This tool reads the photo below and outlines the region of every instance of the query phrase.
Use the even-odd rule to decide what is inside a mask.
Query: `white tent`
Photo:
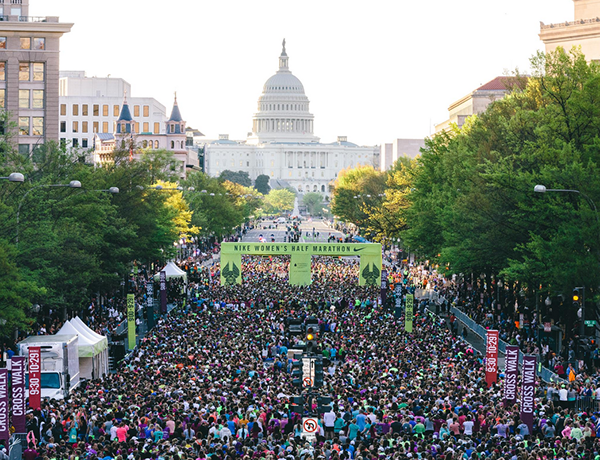
[[[171,261],[160,271],[166,271],[166,278],[175,278],[180,277],[187,281],[187,276],[186,272],[180,269],[175,263]],[[155,275],[155,280],[158,280],[161,274],[159,273]]]
[[[67,322],[80,335],[80,344],[83,338],[93,344],[93,355],[84,358],[92,357],[89,361],[82,361],[82,356],[80,352],[80,370],[82,378],[99,378],[108,373],[108,341],[106,337],[96,333],[85,324],[78,316]]]

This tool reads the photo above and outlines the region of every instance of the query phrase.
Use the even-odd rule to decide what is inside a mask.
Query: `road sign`
[[[585,320],[584,322],[586,326],[590,327],[594,327],[596,324],[597,323],[596,320]]]
[[[302,437],[310,441],[316,440],[316,435],[319,431],[318,419],[314,417],[303,417],[302,422]]]
[[[316,358],[302,357],[303,367],[303,387],[305,388],[312,387],[315,380],[315,367],[314,363]]]

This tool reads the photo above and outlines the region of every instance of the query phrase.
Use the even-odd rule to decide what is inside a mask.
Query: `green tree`
[[[269,184],[270,180],[270,176],[263,174],[261,174],[256,178],[255,183],[255,189],[260,193],[264,195],[266,195],[270,192],[271,188]]]
[[[223,170],[220,175],[219,178],[222,182],[227,181],[233,182],[241,185],[247,187],[252,187],[252,182],[250,178],[248,173],[243,171],[239,171],[235,172],[230,170]]]
[[[310,215],[321,215],[323,206],[323,197],[320,193],[316,192],[310,192],[303,195],[303,203],[306,207]]]
[[[287,189],[274,189],[265,197],[263,209],[268,214],[278,214],[284,212],[288,212],[294,210],[295,195]]]
[[[344,221],[352,223],[363,229],[371,229],[382,225],[376,225],[371,219],[375,210],[381,205],[385,190],[386,174],[376,170],[371,166],[359,166],[341,171],[333,185],[331,208],[333,214]]]

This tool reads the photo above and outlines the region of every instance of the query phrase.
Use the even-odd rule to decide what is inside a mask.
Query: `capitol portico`
[[[279,70],[266,81],[258,101],[257,110],[253,117],[252,131],[244,141],[230,141],[227,135],[223,135],[217,140],[205,144],[207,174],[217,177],[223,170],[246,171],[253,180],[261,174],[268,175],[274,181],[288,184],[300,192],[317,191],[329,196],[329,185],[342,169],[359,165],[373,165],[377,148],[373,146],[359,146],[347,141],[346,136],[339,136],[336,143],[322,143],[314,133],[314,115],[309,111],[310,102],[305,93],[303,83],[289,71],[289,61],[284,40],[281,54],[279,58]]]

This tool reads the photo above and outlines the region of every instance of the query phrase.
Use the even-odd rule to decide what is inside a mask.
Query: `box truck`
[[[65,399],[69,393],[79,385],[80,380],[78,346],[78,335],[42,335],[40,336],[31,336],[18,343],[18,355],[28,357],[29,347],[40,347],[41,355],[41,397],[52,399]],[[27,388],[29,387],[27,375]]]

